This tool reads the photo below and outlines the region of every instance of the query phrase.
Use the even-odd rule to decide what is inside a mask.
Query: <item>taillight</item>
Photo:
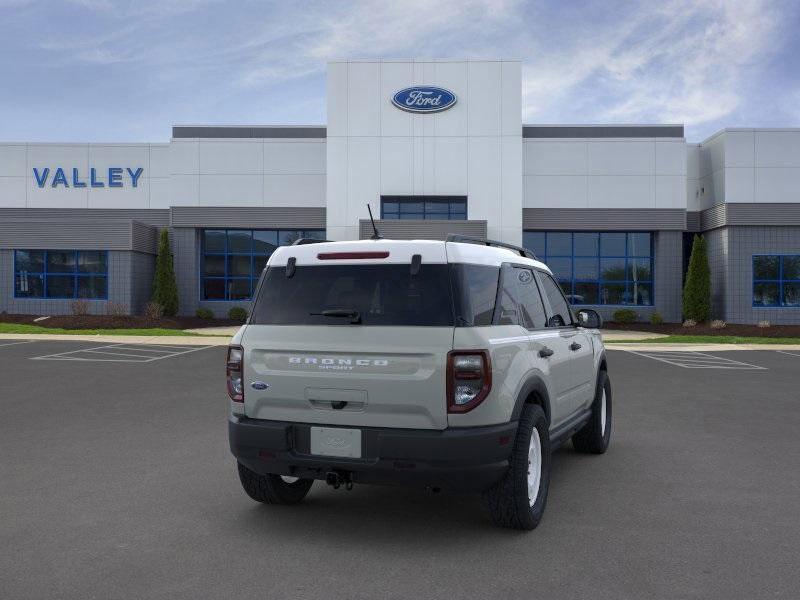
[[[461,350],[448,352],[447,373],[447,393],[448,413],[464,413],[473,409],[487,397],[491,389],[491,366],[489,354],[486,350]]]
[[[229,396],[234,402],[243,402],[243,348],[240,346],[232,345],[228,347],[226,366],[226,370],[227,388]]]

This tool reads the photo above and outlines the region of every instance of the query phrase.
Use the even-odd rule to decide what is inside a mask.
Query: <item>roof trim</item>
[[[523,138],[684,138],[684,126],[680,124],[668,124],[666,125],[523,125]]]
[[[190,138],[194,139],[201,138],[239,138],[262,139],[266,138],[301,139],[326,139],[326,126],[203,126],[172,126],[172,139]]]

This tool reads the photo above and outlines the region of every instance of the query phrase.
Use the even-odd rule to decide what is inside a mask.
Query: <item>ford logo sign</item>
[[[457,99],[456,95],[452,92],[443,88],[431,86],[414,86],[397,91],[392,98],[392,103],[397,107],[406,111],[418,113],[431,113],[443,111],[450,108],[456,103]]]
[[[254,389],[259,390],[264,390],[270,387],[269,384],[266,383],[262,381],[255,381],[251,383],[251,387]]]

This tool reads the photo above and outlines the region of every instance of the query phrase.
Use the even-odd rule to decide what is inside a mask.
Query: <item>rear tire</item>
[[[313,479],[282,478],[282,476],[273,474],[263,475],[258,474],[237,462],[239,478],[245,492],[255,501],[270,504],[287,505],[300,503],[306,496],[313,484]],[[296,479],[292,483],[290,479]]]
[[[542,408],[537,405],[525,404],[520,418],[516,437],[512,451],[509,469],[503,479],[483,494],[484,503],[494,524],[504,527],[525,530],[532,530],[538,525],[543,515],[548,495],[551,456],[550,450],[548,424]]]
[[[600,371],[590,419],[582,429],[572,436],[572,442],[574,447],[578,452],[594,454],[602,454],[606,452],[610,441],[612,418],[612,395],[610,381],[605,371]]]

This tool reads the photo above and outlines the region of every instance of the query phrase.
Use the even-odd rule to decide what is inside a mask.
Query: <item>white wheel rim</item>
[[[541,442],[538,430],[535,427],[532,432],[529,448],[528,457],[528,464],[527,479],[529,502],[530,506],[533,506],[538,496],[541,479],[542,457]]]
[[[606,393],[603,388],[601,399],[601,435],[605,436],[604,435],[606,430]]]
[[[282,481],[288,484],[291,484],[296,482],[300,479],[298,477],[290,476],[285,476],[281,475],[280,478],[281,476]]]

